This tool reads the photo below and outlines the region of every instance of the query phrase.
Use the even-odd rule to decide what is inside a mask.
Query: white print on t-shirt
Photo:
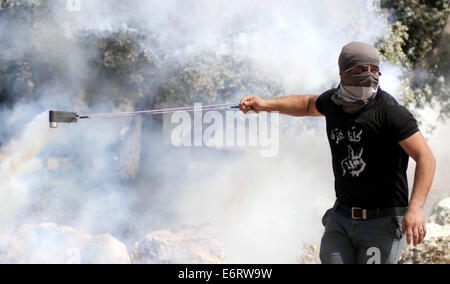
[[[362,129],[358,131],[356,128],[356,127],[353,126],[347,133],[348,133],[348,138],[350,142],[360,142],[361,140]]]
[[[361,140],[362,129],[358,130],[354,125],[350,130],[347,131],[347,137],[350,142],[360,142]],[[331,140],[335,141],[336,144],[339,144],[340,141],[346,138],[343,131],[338,128],[336,128],[331,131],[330,136]]]
[[[361,157],[363,153],[363,148],[359,149],[356,154],[352,147],[349,145],[347,145],[348,147],[349,156],[341,162],[341,164],[343,171],[343,175],[344,177],[347,172],[353,176],[351,177],[359,176],[361,172],[363,172],[366,166],[366,164],[362,158]]]
[[[338,142],[345,138],[344,134],[343,133],[340,129],[336,128],[333,131],[332,129],[330,136],[331,140],[335,141],[337,145],[338,144],[340,143]]]

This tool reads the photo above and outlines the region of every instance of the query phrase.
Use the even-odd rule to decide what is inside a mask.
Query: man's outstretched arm
[[[249,111],[254,111],[256,112],[265,111],[269,112],[276,111],[280,113],[295,116],[322,116],[322,114],[317,110],[316,105],[316,101],[319,96],[317,95],[293,95],[279,98],[271,99],[263,99],[257,96],[252,95],[248,95],[240,101],[240,108],[245,114]]]

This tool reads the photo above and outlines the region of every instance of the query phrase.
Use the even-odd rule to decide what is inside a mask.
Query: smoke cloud
[[[279,155],[263,159],[253,148],[219,149],[203,147],[174,147],[164,142],[160,120],[156,118],[118,118],[81,121],[49,130],[47,114],[48,109],[72,110],[81,113],[110,112],[145,108],[156,95],[158,88],[176,68],[205,53],[243,57],[266,75],[277,79],[287,94],[320,94],[339,82],[337,59],[342,46],[351,41],[374,43],[388,31],[387,17],[377,7],[377,1],[346,0],[290,1],[249,0],[243,1],[142,1],[79,1],[79,6],[61,1],[17,1],[30,8],[9,17],[0,17],[0,40],[5,47],[0,52],[0,62],[29,74],[27,82],[17,82],[5,75],[4,81],[8,91],[0,115],[4,130],[1,134],[0,173],[3,182],[0,188],[0,231],[11,235],[23,224],[49,222],[69,226],[90,234],[111,234],[130,247],[149,231],[175,227],[185,224],[211,223],[219,232],[230,263],[294,263],[304,243],[319,244],[322,231],[321,216],[334,202],[333,180],[330,155],[325,133],[325,121],[319,118],[297,118],[281,116]],[[137,34],[139,47],[133,52],[145,57],[149,65],[142,67],[132,60],[123,62],[124,74],[100,73],[98,66],[98,58],[108,66],[108,56],[114,58],[115,54],[99,55],[99,46],[109,43],[95,41],[89,36],[106,34]],[[380,85],[395,96],[401,85],[395,77],[402,73],[397,67],[387,65]],[[32,13],[33,8],[44,7],[45,13]],[[237,91],[235,97],[237,103],[243,94]]]

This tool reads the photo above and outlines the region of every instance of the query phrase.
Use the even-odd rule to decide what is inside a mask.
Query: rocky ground
[[[25,264],[40,264],[57,263],[72,264],[107,263],[126,264],[131,262],[125,245],[110,235],[109,234],[92,236],[88,234],[78,231],[70,227],[48,223],[44,223],[37,225],[23,225],[16,234],[10,237],[3,236],[2,241],[0,241],[0,263]]]
[[[135,244],[132,255],[132,263],[177,263],[200,264],[222,264],[226,262],[225,252],[217,234],[211,226],[207,225],[192,226],[181,229],[177,231],[163,230],[155,231],[147,234],[143,240]]]
[[[128,264],[132,263],[147,264],[163,263],[167,264],[174,263],[219,264],[226,262],[225,251],[214,229],[209,225],[191,226],[182,228],[176,231],[162,230],[151,232],[141,241],[135,243],[134,247],[130,253],[124,244],[109,234],[98,235],[92,236],[69,227],[50,223],[44,223],[37,225],[25,225],[20,228],[17,233],[11,236],[0,235],[0,263],[25,264],[47,264],[51,263],[70,264]]]
[[[0,235],[0,263],[63,263],[70,264],[81,263],[128,264],[132,263],[139,264],[223,264],[227,262],[225,250],[218,234],[211,225],[186,226],[175,230],[159,230],[150,232],[140,241],[136,242],[132,248],[128,248],[121,242],[109,234],[92,236],[69,227],[50,223],[44,223],[37,225],[23,225],[13,236]],[[427,237],[418,247],[406,246],[399,262],[399,264],[450,264],[450,196],[439,201],[434,207],[427,224]],[[313,245],[304,244],[296,261],[301,264],[319,264],[319,250]]]

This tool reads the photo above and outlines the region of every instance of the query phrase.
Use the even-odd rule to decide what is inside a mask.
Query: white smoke
[[[157,35],[166,52],[180,64],[203,52],[237,55],[250,60],[261,69],[280,80],[289,94],[320,93],[336,85],[339,79],[337,59],[342,46],[351,41],[362,41],[373,44],[389,30],[386,16],[370,1],[349,0],[289,1],[252,0],[240,1],[155,1],[81,1],[78,10],[68,9],[64,2],[57,5],[52,14],[59,26],[39,26],[39,36],[30,41],[17,35],[12,48],[0,52],[1,57],[20,58],[44,43],[45,47],[53,46],[45,60],[61,67],[64,79],[39,86],[40,100],[16,120],[31,121],[32,126],[17,125],[14,130],[22,134],[22,140],[4,141],[8,146],[1,153],[2,176],[6,182],[0,188],[1,211],[0,218],[3,232],[13,231],[27,222],[50,222],[67,225],[92,234],[110,233],[125,242],[134,240],[129,234],[143,235],[152,229],[174,227],[184,224],[212,223],[220,233],[227,252],[227,261],[234,263],[293,263],[304,242],[318,244],[322,233],[321,216],[334,200],[331,160],[323,119],[281,117],[280,152],[276,157],[264,159],[251,150],[225,151],[197,148],[170,148],[162,143],[160,130],[152,126],[141,136],[142,150],[139,179],[128,184],[116,176],[116,161],[120,155],[120,144],[130,138],[125,134],[136,124],[133,119],[88,120],[50,130],[42,114],[34,118],[36,114],[55,107],[82,113],[88,111],[114,111],[127,109],[126,105],[117,110],[109,100],[90,107],[83,102],[83,81],[95,72],[87,62],[97,54],[71,41],[76,35],[87,31],[102,32],[138,27]],[[399,90],[398,69],[391,67],[382,76],[382,87],[394,94]],[[17,158],[21,168],[31,167],[35,155],[41,159],[40,171],[19,172],[11,168]],[[53,162],[66,169],[64,173],[46,170]],[[28,205],[39,200],[47,201],[36,209]],[[1,117],[9,118],[14,111],[3,110]],[[13,108],[17,110],[26,105],[19,103]],[[40,149],[28,152],[27,148]]]
[[[433,206],[441,199],[446,196],[450,196],[450,189],[448,185],[450,181],[448,177],[448,173],[450,169],[450,163],[448,162],[450,158],[450,152],[449,152],[445,142],[449,139],[450,128],[449,124],[439,118],[439,106],[434,109],[427,107],[416,111],[422,119],[422,124],[427,126],[432,125],[433,129],[431,133],[422,130],[428,144],[431,149],[436,160],[436,170],[435,177],[433,181],[433,184],[424,207],[424,213],[426,217],[430,216]],[[415,163],[414,160],[410,159],[411,163],[408,169],[408,176],[410,183],[410,188],[412,188],[412,182],[414,178]]]
[[[13,137],[9,143],[1,149],[0,156],[0,176],[2,183],[0,194],[0,231],[7,232],[11,227],[11,223],[27,217],[22,215],[31,201],[33,190],[33,185],[38,185],[34,182],[38,181],[35,176],[28,176],[27,172],[33,171],[33,168],[41,166],[35,157],[42,149],[49,139],[50,132],[47,126],[48,122],[48,112],[39,114],[35,119],[28,123],[20,134]]]

